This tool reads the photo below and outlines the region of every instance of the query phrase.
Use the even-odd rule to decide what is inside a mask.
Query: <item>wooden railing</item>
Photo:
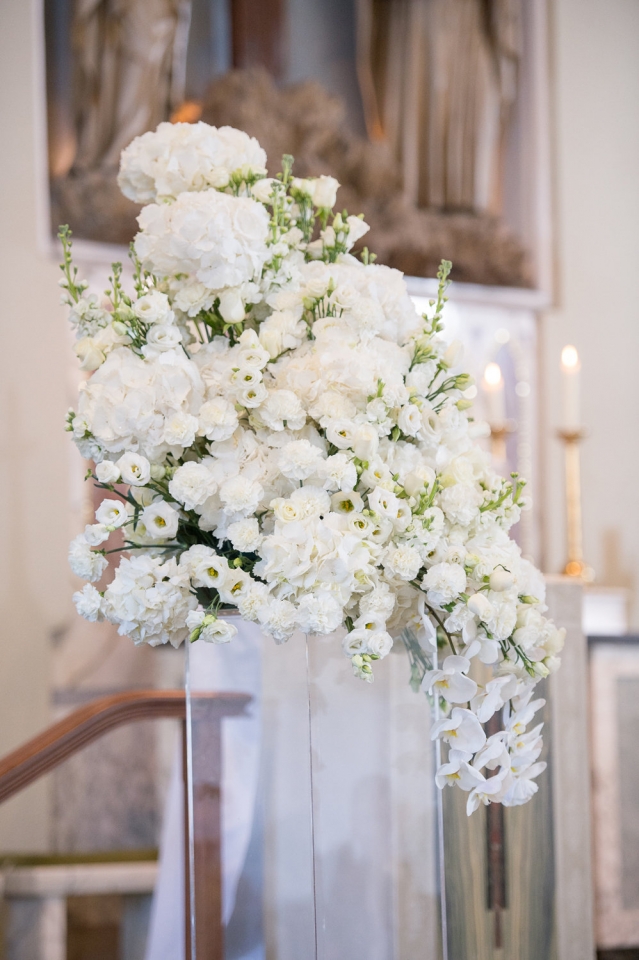
[[[224,717],[243,715],[251,697],[240,693],[199,692],[192,695],[193,789],[194,813],[192,825],[195,874],[195,890],[190,890],[189,849],[189,824],[185,769],[185,925],[186,959],[191,960],[191,937],[190,906],[192,894],[195,901],[195,936],[197,960],[223,960],[221,841],[221,722]],[[77,751],[116,727],[127,723],[149,719],[172,718],[182,720],[183,753],[186,758],[186,698],[183,690],[138,690],[102,697],[76,710],[0,760],[0,804],[57,766]]]

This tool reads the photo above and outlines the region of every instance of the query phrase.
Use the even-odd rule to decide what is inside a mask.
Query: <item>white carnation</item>
[[[258,550],[263,538],[262,534],[260,533],[258,521],[254,518],[247,518],[230,524],[227,531],[227,536],[235,549],[241,552],[254,552]]]
[[[223,397],[217,397],[203,404],[199,413],[199,434],[213,441],[223,441],[229,439],[234,433],[239,421],[237,412],[232,404]]]
[[[280,431],[284,429],[297,430],[302,428],[306,420],[306,415],[297,395],[289,390],[274,390],[269,393],[260,410],[260,417],[271,430]]]
[[[317,472],[323,460],[321,450],[304,438],[287,444],[281,449],[278,460],[278,466],[284,476],[296,480],[304,480]]]
[[[187,510],[193,510],[203,505],[207,499],[215,493],[217,489],[216,481],[210,470],[204,464],[189,461],[176,470],[169,484],[169,492],[173,498],[184,505]]]
[[[438,607],[455,600],[466,588],[466,574],[462,566],[456,563],[442,562],[432,566],[425,575],[422,582],[429,602]]]
[[[82,590],[74,593],[72,598],[79,615],[90,622],[94,622],[103,620],[102,605],[102,596],[90,583],[86,583]]]
[[[102,554],[92,551],[81,533],[70,544],[68,557],[71,569],[74,574],[92,583],[98,581],[101,577],[108,565],[108,561]]]

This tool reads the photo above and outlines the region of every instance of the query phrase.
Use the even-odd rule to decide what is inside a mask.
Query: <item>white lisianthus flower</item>
[[[413,437],[417,436],[421,429],[422,423],[421,412],[415,404],[409,403],[400,409],[397,421],[400,430],[407,436]]]
[[[86,583],[82,590],[74,593],[72,598],[79,615],[91,622],[101,621],[104,619],[102,611],[102,596],[90,583]]]
[[[268,203],[272,200],[274,193],[274,188],[277,186],[279,190],[279,181],[273,178],[262,178],[254,183],[251,187],[251,194],[256,200],[262,203]]]
[[[423,586],[427,593],[428,601],[438,607],[455,600],[466,588],[466,574],[463,567],[458,563],[441,562],[430,567],[422,581]]]
[[[370,226],[360,217],[351,215],[347,217],[346,222],[348,229],[348,247],[350,248],[370,230]]]
[[[113,484],[118,482],[120,478],[120,469],[116,464],[108,460],[103,460],[102,462],[96,465],[95,472],[97,478],[100,483],[107,484]]]
[[[85,526],[84,534],[84,538],[87,544],[92,547],[97,547],[108,539],[112,531],[103,523],[98,523]]]
[[[378,630],[367,633],[366,643],[367,651],[372,655],[382,659],[388,655],[393,645],[393,639],[387,631],[381,630]]]
[[[340,185],[336,179],[330,176],[322,175],[313,181],[312,198],[313,204],[319,208],[331,209],[335,206],[338,189]]]
[[[129,520],[129,513],[126,506],[122,501],[113,499],[104,499],[96,512],[96,520],[107,527],[118,528],[124,525]]]
[[[206,642],[219,643],[229,643],[233,637],[237,635],[237,628],[227,621],[219,620],[212,614],[207,614],[202,611],[193,610],[186,616],[186,625],[190,632],[190,639],[200,639]]]
[[[373,425],[365,423],[358,426],[355,431],[352,446],[356,456],[363,461],[369,461],[376,455],[379,445],[379,436],[377,431]]]
[[[157,290],[153,290],[148,293],[138,298],[132,305],[133,312],[140,319],[149,324],[156,324],[165,325],[172,324],[174,320],[174,314],[171,308],[168,296],[164,293]]]
[[[223,319],[228,323],[239,323],[244,319],[246,311],[243,300],[239,290],[235,288],[222,291],[219,298],[219,311]]]
[[[81,533],[70,544],[68,557],[71,569],[74,574],[92,583],[97,582],[101,577],[108,565],[107,558],[100,553],[93,552]]]
[[[147,343],[141,350],[147,358],[151,359],[158,354],[169,350],[173,350],[178,347],[182,340],[182,334],[180,330],[177,326],[170,324],[158,324],[152,326],[147,335]]]
[[[326,436],[329,442],[339,449],[344,449],[353,448],[354,443],[357,430],[357,425],[353,420],[343,419],[331,420],[326,427]],[[376,432],[375,436],[378,441]]]
[[[229,573],[229,568],[228,561],[223,557],[211,554],[198,562],[192,575],[195,585],[200,586],[213,587],[219,590],[223,588]]]
[[[230,524],[227,531],[227,536],[234,548],[239,551],[251,553],[257,551],[262,542],[263,537],[260,532],[258,520],[255,518],[247,518]]]
[[[278,460],[279,469],[285,477],[296,480],[304,480],[316,473],[319,469],[323,459],[321,450],[305,439],[289,442],[281,449]]]
[[[190,461],[177,468],[169,484],[169,493],[188,510],[193,510],[203,505],[207,499],[215,494],[217,490],[217,484],[211,471],[203,464]]]
[[[151,474],[151,468],[150,463],[146,457],[131,452],[127,452],[116,462],[116,466],[120,473],[123,482],[131,485],[140,486],[145,486],[149,481]]]
[[[142,510],[141,519],[148,536],[154,539],[173,539],[176,535],[178,530],[179,514],[177,510],[165,501],[156,501]]]

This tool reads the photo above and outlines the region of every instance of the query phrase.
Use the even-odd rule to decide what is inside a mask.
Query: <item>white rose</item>
[[[313,186],[312,200],[314,205],[319,208],[327,208],[332,209],[335,205],[336,201],[337,191],[340,185],[336,179],[330,176],[322,175],[315,180]]]
[[[262,542],[263,538],[259,530],[259,525],[257,519],[253,518],[247,518],[230,524],[227,531],[227,536],[235,549],[244,553],[257,551]]]
[[[169,484],[169,492],[174,499],[183,504],[187,510],[193,510],[203,505],[210,496],[214,495],[217,489],[217,485],[213,476],[209,469],[204,464],[189,461],[177,469]]]
[[[82,590],[74,593],[72,598],[79,615],[91,622],[101,621],[104,619],[102,608],[102,596],[90,583],[86,583]]]
[[[404,481],[404,488],[409,496],[416,496],[432,486],[435,480],[435,474],[434,470],[426,465],[420,465],[408,474]]]
[[[140,319],[149,324],[172,324],[174,317],[167,295],[157,290],[153,290],[142,296],[132,304],[132,308],[135,315]]]
[[[239,418],[234,406],[229,401],[222,397],[217,397],[201,405],[199,416],[198,433],[212,441],[224,441],[230,438],[238,426]]]
[[[124,483],[137,486],[143,486],[147,484],[150,478],[150,462],[146,457],[132,452],[127,452],[116,462],[116,466],[119,470]]]
[[[148,536],[154,539],[170,539],[174,538],[178,531],[179,513],[169,504],[164,501],[156,501],[143,510],[141,516],[141,520],[145,527]]]
[[[115,484],[120,478],[120,470],[116,465],[116,464],[108,460],[103,460],[102,462],[96,465],[95,472],[97,478],[100,483],[107,484]]]

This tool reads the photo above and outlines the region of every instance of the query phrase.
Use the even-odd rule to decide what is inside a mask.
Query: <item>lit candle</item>
[[[578,353],[575,347],[567,344],[563,349],[561,355],[562,387],[562,428],[567,431],[578,431],[581,425],[580,418],[580,362]]]
[[[496,362],[490,362],[485,368],[483,380],[483,387],[486,398],[486,404],[489,423],[492,425],[503,425],[506,419],[504,382],[500,367]]]

